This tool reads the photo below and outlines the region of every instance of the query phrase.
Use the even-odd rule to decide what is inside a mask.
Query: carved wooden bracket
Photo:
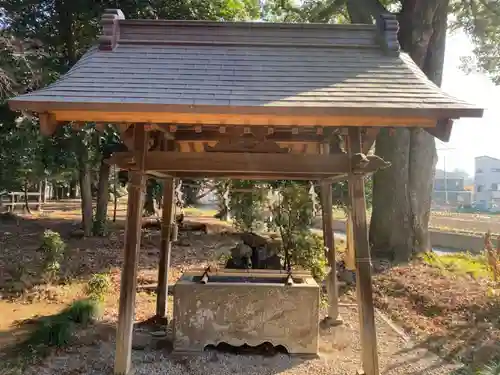
[[[367,156],[361,153],[357,153],[352,156],[351,161],[351,169],[353,174],[362,174],[360,175],[376,172],[377,170],[384,169],[390,166],[392,164],[389,162],[387,162],[378,156],[374,155]]]

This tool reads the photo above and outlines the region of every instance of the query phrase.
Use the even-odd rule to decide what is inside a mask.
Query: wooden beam
[[[158,275],[157,297],[156,314],[159,317],[166,317],[168,312],[168,276],[170,264],[171,252],[171,232],[175,210],[174,199],[175,201],[174,190],[175,183],[173,178],[168,178],[164,180],[163,195],[163,203],[162,220],[161,233],[160,256]]]
[[[427,132],[440,140],[444,142],[449,142],[453,125],[453,120],[449,119],[444,119],[438,121],[435,128],[430,128],[426,129]]]
[[[141,222],[143,206],[143,192],[145,189],[145,178],[144,169],[145,165],[148,141],[148,137],[143,127],[135,127],[134,132],[134,148],[136,151],[136,161],[137,169],[130,174],[126,231],[124,250],[124,260],[121,277],[121,281],[119,305],[118,320],[116,340],[116,349],[114,373],[117,375],[128,375],[131,367],[131,356],[134,316],[135,304],[137,269],[141,238]]]
[[[350,157],[346,154],[324,155],[292,154],[246,153],[221,153],[173,152],[152,151],[147,154],[145,164],[146,170],[165,172],[171,175],[178,173],[208,173],[217,174],[221,176],[234,174],[285,175],[291,176],[298,175],[314,175],[327,177],[350,172]],[[114,153],[109,162],[123,169],[138,170],[138,165],[133,153],[127,152]],[[361,159],[357,158],[356,166],[358,172],[370,173],[378,169],[381,165],[380,158],[373,156],[369,156]]]
[[[396,116],[389,114],[385,116],[375,116],[371,114],[366,116],[352,115],[320,115],[323,109],[318,108],[316,114],[312,115],[286,114],[279,114],[213,113],[183,113],[163,111],[155,112],[131,112],[119,111],[113,112],[103,106],[103,110],[54,110],[57,121],[77,121],[96,122],[119,123],[123,122],[134,123],[152,123],[159,124],[163,123],[176,124],[230,125],[241,126],[273,126],[278,127],[283,126],[287,127],[294,126],[348,126],[363,127],[367,126],[384,127],[390,126],[399,127],[435,127],[437,118]],[[351,109],[354,114],[356,109]]]
[[[362,354],[363,370],[365,375],[379,375],[376,331],[375,326],[371,272],[371,263],[366,212],[364,180],[363,176],[352,173],[349,179],[349,193],[352,212],[354,245],[356,257],[356,284],[358,296],[358,302],[360,321],[360,329],[362,348]],[[348,150],[351,162],[355,155],[362,153],[361,144],[361,133],[359,128],[349,128],[348,145]],[[351,168],[356,167],[351,164]]]
[[[325,321],[328,325],[335,326],[340,325],[342,321],[339,316],[338,285],[337,278],[336,253],[333,229],[333,208],[332,183],[327,180],[322,180],[320,184],[322,204],[323,235],[328,263],[330,270],[326,278],[326,283],[328,298],[328,315]],[[321,150],[323,155],[327,155],[330,151],[330,147],[328,143],[324,143]]]
[[[40,129],[41,134],[45,136],[49,136],[53,135],[57,127],[57,121],[55,115],[52,113],[40,113],[39,115]]]

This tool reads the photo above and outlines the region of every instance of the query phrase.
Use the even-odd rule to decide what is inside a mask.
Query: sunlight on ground
[[[488,264],[486,256],[482,254],[478,255],[473,255],[469,253],[461,253],[441,255],[437,255],[431,252],[423,255],[424,262],[432,266],[443,270],[444,271],[464,275],[469,275],[476,279],[481,278],[492,278],[493,276]]]
[[[187,215],[192,216],[209,217],[213,217],[217,214],[217,210],[211,209],[207,209],[195,207],[188,207],[184,208],[184,213]]]

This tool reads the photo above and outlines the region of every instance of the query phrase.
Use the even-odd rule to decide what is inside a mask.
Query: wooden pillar
[[[325,322],[331,325],[338,325],[342,323],[342,321],[339,316],[338,301],[338,286],[336,260],[336,254],[333,227],[333,216],[332,209],[333,205],[332,192],[332,183],[326,179],[320,182],[322,202],[322,210],[323,232],[324,244],[327,249],[327,259],[330,270],[326,278],[326,283],[328,298],[328,315]],[[322,145],[322,153],[327,155],[330,151],[329,146],[327,142]]]
[[[134,129],[134,149],[136,153],[137,163],[139,168],[135,171],[131,171],[128,190],[128,203],[124,251],[124,259],[121,278],[121,283],[116,341],[116,348],[114,374],[119,375],[129,375],[131,364],[131,354],[133,331],[133,326],[135,315],[135,304],[137,269],[141,238],[141,223],[145,185],[146,179],[144,172],[144,164],[148,141],[146,133],[142,125],[136,125]]]
[[[355,175],[351,173],[349,177],[349,191],[352,214],[353,245],[354,245],[356,260],[356,281],[358,300],[358,304],[360,323],[360,332],[362,348],[362,356],[363,370],[365,375],[379,375],[378,357],[372,289],[371,268],[371,264],[366,215],[366,208],[364,182],[364,177],[361,175]],[[355,154],[362,152],[361,145],[361,132],[359,127],[350,127],[348,134],[348,150],[351,157]]]
[[[174,178],[168,178],[164,180],[163,197],[162,225],[161,230],[161,234],[160,257],[158,275],[157,297],[156,314],[159,317],[166,317],[168,310],[168,274],[170,265],[171,247],[171,243],[173,219],[173,215],[175,214],[174,203]]]
[[[346,231],[346,253],[345,264],[347,269],[351,271],[355,271],[356,267],[355,260],[355,253],[353,239],[353,231],[352,212],[349,201],[349,206],[347,210]]]

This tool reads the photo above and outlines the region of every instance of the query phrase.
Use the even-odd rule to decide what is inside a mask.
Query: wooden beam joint
[[[40,113],[39,116],[40,126],[40,130],[41,134],[45,136],[49,136],[53,135],[56,130],[57,126],[57,122],[54,114],[50,113]]]

